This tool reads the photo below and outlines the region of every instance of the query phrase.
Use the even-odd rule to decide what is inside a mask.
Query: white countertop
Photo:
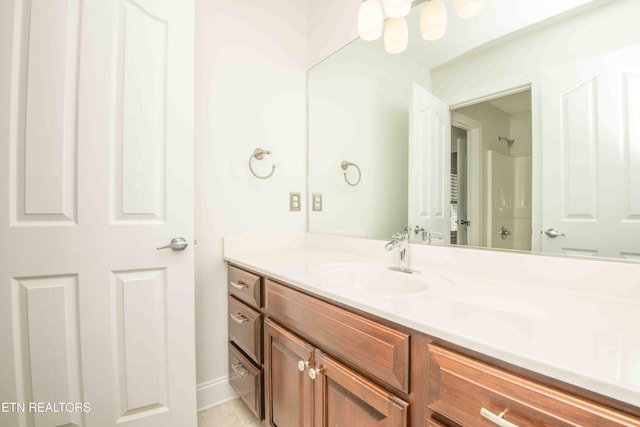
[[[342,303],[419,331],[513,364],[622,401],[640,407],[640,299],[634,297],[639,289],[634,281],[617,280],[613,293],[576,291],[577,284],[572,282],[564,272],[563,281],[567,286],[549,285],[549,280],[538,286],[528,271],[534,267],[522,268],[523,281],[502,281],[499,274],[478,276],[477,268],[439,268],[447,263],[433,261],[435,254],[446,252],[411,246],[417,260],[410,266],[422,273],[408,279],[406,273],[389,273],[384,267],[393,263],[379,241],[353,242],[344,238],[330,243],[327,237],[309,239],[302,235],[278,238],[278,244],[269,244],[275,237],[225,239],[225,259],[229,262],[326,298]],[[380,271],[386,280],[397,277],[399,286],[424,284],[428,289],[402,293],[387,292],[379,286],[373,290],[361,288],[356,281],[338,280],[330,274],[334,268],[339,272],[345,262],[364,270]],[[461,256],[480,256],[485,267],[492,262],[511,263],[518,260],[510,255],[494,255],[486,251],[480,255],[468,251]],[[576,269],[577,279],[589,291],[593,286],[585,277],[579,262],[567,260],[565,268]],[[559,260],[538,256],[536,260],[525,259],[525,263],[538,263],[542,269]],[[625,275],[634,274],[633,266],[599,265],[596,270],[622,268]],[[429,264],[419,254],[428,250]],[[364,243],[368,250],[361,250]]]

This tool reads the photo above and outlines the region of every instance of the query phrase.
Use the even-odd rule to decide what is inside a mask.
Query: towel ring
[[[357,164],[345,160],[341,162],[341,168],[345,171],[344,174],[344,178],[347,183],[348,184],[352,186],[356,186],[360,183],[361,177],[361,171]],[[347,175],[347,171],[350,166],[354,166],[357,170],[358,174],[358,177],[355,183],[350,182]]]
[[[253,152],[249,158],[249,168],[251,172],[256,178],[261,179],[266,179],[271,177],[276,169],[276,165],[272,165],[272,169],[270,173],[264,176],[257,175],[252,166],[252,161],[255,157],[256,160],[263,160],[266,155],[271,154],[271,152],[260,148],[256,148]]]

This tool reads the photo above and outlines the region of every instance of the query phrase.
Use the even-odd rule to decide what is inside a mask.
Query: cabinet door
[[[320,351],[315,350],[315,367],[319,372],[315,379],[315,427],[344,426],[355,427],[364,426],[407,427],[407,410],[408,404],[392,394],[377,386]]]
[[[268,319],[265,322],[265,337],[266,411],[267,425],[281,427],[308,427],[313,425],[313,392],[312,383],[308,375],[308,367],[312,366],[313,347]]]

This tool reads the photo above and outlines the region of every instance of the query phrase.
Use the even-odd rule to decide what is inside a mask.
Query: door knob
[[[507,238],[511,233],[505,226],[502,226],[500,230],[501,231],[499,231],[495,233],[501,236],[501,239],[506,240]]]
[[[188,245],[188,243],[186,239],[182,237],[175,237],[177,238],[173,238],[169,244],[163,246],[157,247],[157,250],[167,249],[168,248],[176,251],[180,251],[185,249]]]
[[[560,232],[553,228],[550,228],[543,232],[550,238],[555,238],[559,236],[565,236],[565,234]]]

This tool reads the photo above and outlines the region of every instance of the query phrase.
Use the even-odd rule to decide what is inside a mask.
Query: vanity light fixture
[[[358,15],[358,27],[359,35],[362,40],[369,41],[378,39],[382,33],[383,21],[387,18],[384,27],[384,40],[385,50],[389,53],[395,54],[405,51],[408,44],[408,29],[405,17],[409,14],[413,0],[381,0],[364,0],[360,7]],[[437,40],[443,37],[446,31],[447,23],[447,14],[444,0],[427,0],[421,12],[420,19],[420,28],[423,38],[430,41]],[[469,18],[479,15],[484,5],[484,0],[453,0],[455,12],[461,18]]]
[[[422,36],[425,40],[432,41],[437,40],[443,37],[445,33],[447,25],[447,18],[446,9],[443,0],[429,0],[424,6],[421,12],[420,19],[420,28]]]
[[[358,30],[360,38],[365,41],[370,41],[378,39],[382,35],[384,19],[384,14],[382,5],[379,0],[366,0],[361,4],[358,15]]]
[[[478,15],[482,11],[484,3],[484,0],[454,0],[454,6],[457,15],[461,18],[471,18]]]
[[[388,18],[385,23],[384,36],[384,44],[386,52],[393,54],[400,53],[406,50],[408,43],[408,27],[405,18]]]
[[[413,1],[414,0],[382,0],[382,2],[386,16],[390,18],[397,18],[395,19],[403,18],[409,14]]]

